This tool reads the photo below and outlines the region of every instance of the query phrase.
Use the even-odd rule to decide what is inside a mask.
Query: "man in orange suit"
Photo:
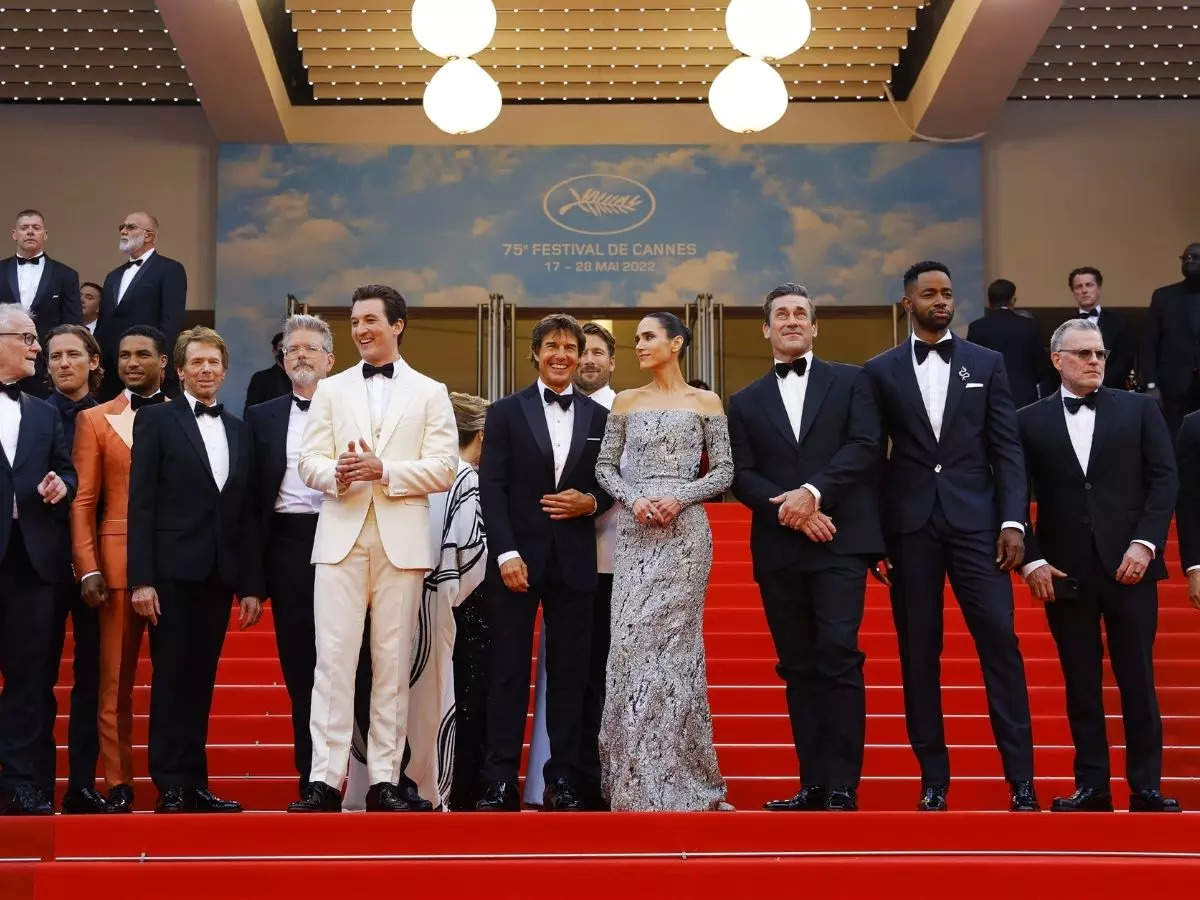
[[[127,517],[133,424],[137,409],[166,400],[161,390],[168,360],[165,335],[154,326],[134,325],[121,335],[116,355],[118,375],[125,389],[112,400],[78,414],[74,457],[80,469],[80,488],[71,509],[73,563],[85,602],[100,607],[100,675],[98,725],[102,766],[109,794],[105,813],[131,813],[134,802],[132,755],[132,694],[142,636],[147,620],[133,610],[126,572],[127,548]]]

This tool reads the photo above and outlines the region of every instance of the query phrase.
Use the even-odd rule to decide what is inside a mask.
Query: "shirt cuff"
[[[497,565],[500,566],[513,559],[519,559],[520,555],[518,551],[505,551],[507,552],[501,553],[497,556]]]
[[[381,484],[385,487],[389,485],[390,481],[388,468],[385,464],[382,469]]]
[[[1014,528],[1019,530],[1023,535],[1025,532],[1025,528],[1023,523],[1012,521],[1004,521],[1001,526],[1001,530],[1008,528]]]
[[[1139,539],[1133,539],[1131,543],[1139,544],[1149,549],[1152,555],[1152,559],[1156,557],[1156,548],[1153,543]]]
[[[810,483],[804,483],[800,488],[807,490],[812,494],[816,501],[817,506],[819,507],[821,502],[821,492],[814,486]]]
[[[585,515],[593,516],[597,513],[598,509],[598,501],[594,494],[589,492],[585,492],[585,496],[589,497],[593,502],[593,506],[592,510]]]
[[[81,583],[89,577],[93,575],[101,574],[100,570],[93,570],[84,574],[77,580]]]
[[[1038,559],[1024,565],[1020,571],[1022,577],[1028,577],[1030,574],[1038,569],[1048,565],[1048,561],[1045,559]]]
[[[1200,570],[1200,564],[1196,564],[1198,565],[1193,565],[1189,567],[1185,570],[1185,574],[1189,574],[1196,570]]]

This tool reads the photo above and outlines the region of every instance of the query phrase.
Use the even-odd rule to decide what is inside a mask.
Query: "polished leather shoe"
[[[825,802],[824,809],[830,811],[854,811],[858,810],[856,790],[848,786],[834,786],[829,789]]]
[[[221,798],[204,788],[191,788],[191,796],[190,811],[202,813],[233,813],[242,812],[242,805],[238,802]]]
[[[365,803],[367,812],[406,812],[411,811],[407,802],[402,796],[397,786],[387,782],[380,782],[370,786],[366,795]]]
[[[549,781],[544,790],[542,811],[582,811],[586,808],[582,796],[570,779],[561,776]]]
[[[512,782],[502,781],[495,781],[487,784],[484,789],[480,798],[475,807],[476,811],[495,812],[520,811],[520,799],[516,784]]]
[[[7,815],[49,816],[54,814],[54,808],[50,799],[43,790],[29,783],[23,783],[15,787],[7,804],[3,811]]]
[[[415,784],[407,781],[403,781],[396,786],[400,797],[407,805],[407,812],[429,812],[433,810],[432,802],[421,797]]]
[[[1010,812],[1040,812],[1040,805],[1037,799],[1032,781],[1024,781],[1011,784],[1011,793]]]
[[[312,782],[307,784],[301,799],[290,804],[287,808],[287,812],[294,813],[340,812],[342,808],[342,798],[339,791],[326,783],[322,782]]]
[[[1130,793],[1129,812],[1182,812],[1182,807],[1176,798],[1164,796],[1159,790],[1147,789]]]
[[[1071,796],[1053,798],[1051,809],[1054,812],[1112,812],[1114,808],[1111,794],[1108,789],[1089,787],[1078,787]]]
[[[763,809],[771,811],[802,811],[821,810],[825,808],[826,796],[826,790],[823,786],[813,785],[811,786],[804,786],[791,798],[767,801],[763,805]]]
[[[80,789],[69,789],[63,797],[61,810],[63,814],[96,814],[105,812],[106,802],[104,797],[92,787],[88,786]]]
[[[161,791],[155,805],[155,813],[179,813],[190,812],[192,798],[188,789],[182,786],[170,786]]]
[[[928,784],[922,786],[922,793],[917,806],[918,811],[947,811],[948,807],[947,802],[948,784]]]
[[[104,813],[109,814],[120,814],[134,812],[134,792],[132,786],[125,784],[119,784],[111,790],[105,804]]]

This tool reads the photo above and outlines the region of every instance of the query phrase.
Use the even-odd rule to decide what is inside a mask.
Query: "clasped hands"
[[[598,503],[593,496],[572,488],[552,494],[543,495],[540,500],[541,507],[551,520],[559,521],[591,515],[597,511]],[[507,560],[498,566],[502,581],[510,591],[521,593],[529,591],[528,568],[519,555]]]
[[[811,541],[825,543],[833,540],[837,530],[831,518],[820,511],[815,495],[806,488],[800,487],[769,498],[770,503],[779,505],[778,520],[781,525],[804,533]]]
[[[633,515],[636,521],[645,525],[661,527],[667,527],[675,520],[682,511],[682,504],[677,498],[670,496],[647,498],[643,497],[636,500],[632,508]]]
[[[1120,584],[1131,585],[1137,584],[1142,580],[1153,557],[1149,548],[1142,544],[1131,542],[1114,576],[1115,580]],[[1053,578],[1068,578],[1068,574],[1047,563],[1030,572],[1025,578],[1026,582],[1035,598],[1043,602],[1053,602],[1055,598],[1053,582]],[[1193,594],[1191,573],[1189,573],[1189,594],[1194,605],[1200,608],[1200,603]]]
[[[349,442],[347,450],[339,456],[336,463],[335,474],[339,493],[349,488],[352,483],[362,481],[377,481],[383,478],[383,464],[363,439],[359,438],[357,442],[359,450],[355,450],[355,442]]]

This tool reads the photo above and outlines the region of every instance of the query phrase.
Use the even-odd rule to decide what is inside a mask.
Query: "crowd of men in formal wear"
[[[533,622],[540,603],[558,640],[546,678],[551,710],[545,808],[568,811],[605,808],[596,745],[608,642],[613,500],[596,485],[594,460],[604,430],[617,345],[605,328],[555,313],[536,327],[530,353],[539,380],[482,422],[484,401],[454,394],[403,361],[406,301],[388,285],[364,285],[350,298],[352,335],[361,361],[335,374],[331,331],[318,316],[292,315],[273,344],[277,364],[254,378],[244,422],[217,401],[230,362],[223,338],[203,325],[184,330],[184,267],[157,252],[158,221],[132,212],[120,225],[119,249],[128,259],[96,286],[45,254],[45,217],[24,209],[12,230],[17,253],[0,264],[0,810],[13,814],[52,814],[55,789],[54,695],[69,616],[74,654],[64,814],[133,811],[133,688],[145,633],[152,665],[148,760],[159,812],[229,812],[241,806],[210,791],[205,747],[218,662],[234,607],[240,629],[255,626],[269,597],[293,717],[300,812],[340,811],[356,722],[366,735],[367,810],[426,811],[437,805],[497,810],[519,809],[516,786]],[[1113,809],[1101,680],[1101,621],[1122,699],[1131,811],[1178,811],[1178,801],[1161,793],[1162,735],[1152,660],[1164,544],[1175,511],[1192,603],[1200,608],[1200,263],[1199,243],[1181,254],[1183,280],[1155,291],[1140,348],[1116,311],[1100,307],[1101,272],[1085,266],[1068,275],[1080,312],[1054,329],[1047,354],[1031,321],[1013,314],[1015,287],[1003,279],[989,286],[991,313],[960,340],[949,330],[956,306],[949,268],[931,260],[911,266],[902,283],[912,337],[859,367],[815,357],[819,313],[802,284],[784,283],[765,297],[762,328],[774,365],[728,403],[735,495],[752,510],[752,562],[778,657],[800,770],[800,790],[768,810],[856,810],[865,739],[864,655],[857,646],[868,574],[889,585],[899,645],[908,733],[921,770],[920,810],[947,809],[951,773],[940,700],[944,581],[948,577],[980,657],[988,707],[1014,811],[1037,810],[1032,730],[1024,668],[1013,621],[1012,572],[1044,603],[1065,676],[1077,790],[1052,802],[1056,811]],[[455,644],[454,675],[471,667],[457,653],[487,653],[484,684],[486,718],[454,752],[466,761],[464,800],[453,804],[435,700],[431,738],[417,726],[416,674],[433,650],[427,619],[441,579],[474,598],[491,638]],[[482,447],[489,459],[492,523],[481,517],[476,473]],[[108,795],[95,790],[97,761]],[[456,514],[463,537],[449,540]]]

